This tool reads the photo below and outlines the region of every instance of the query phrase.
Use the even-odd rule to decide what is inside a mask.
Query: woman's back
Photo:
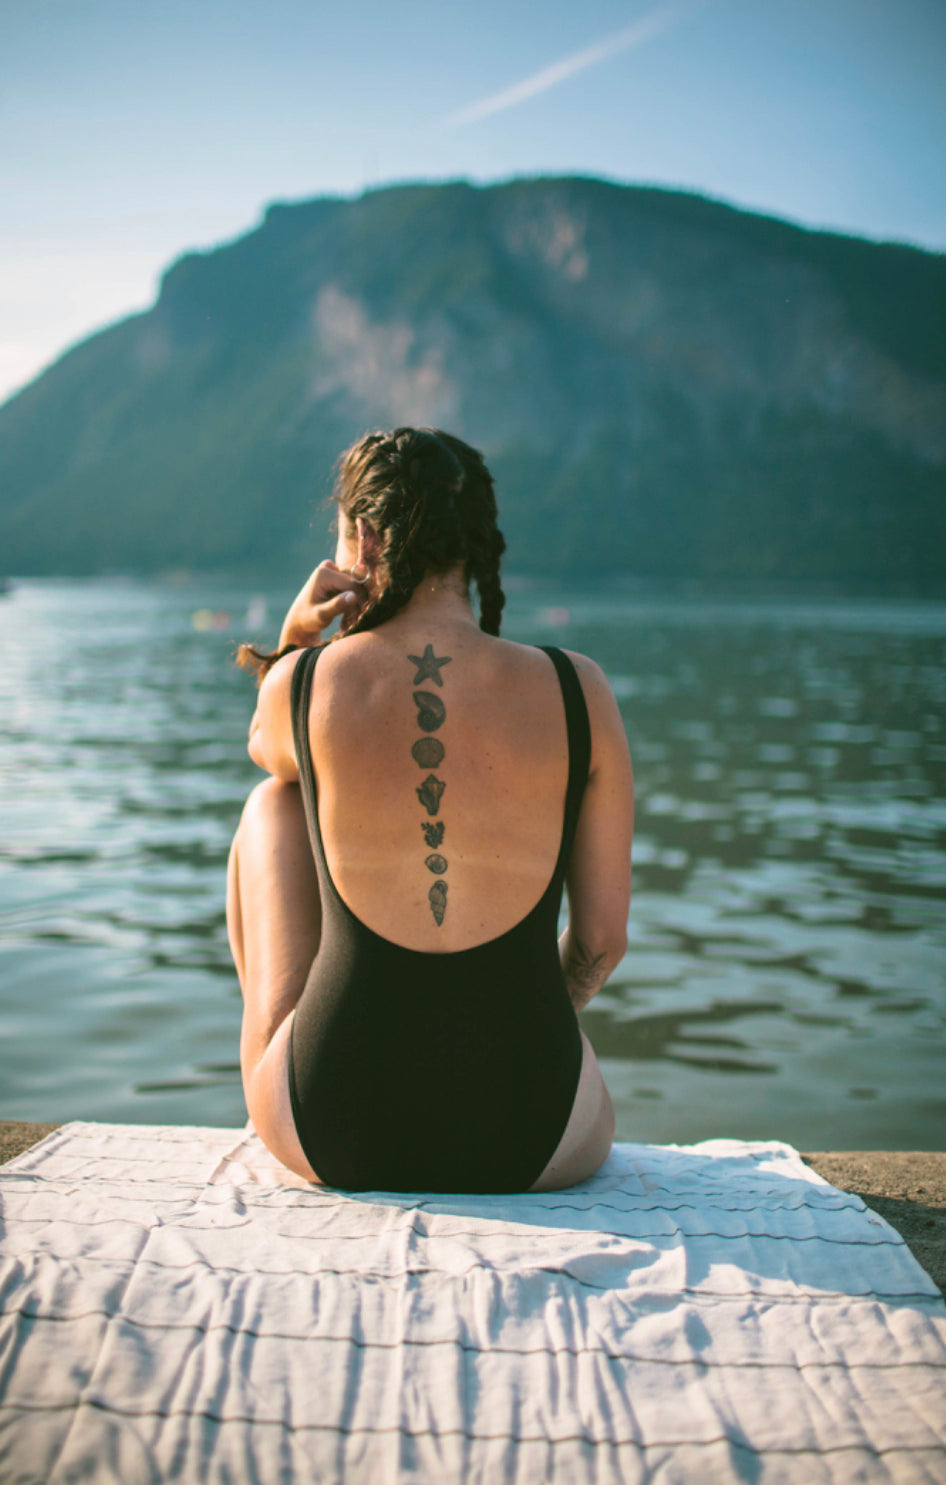
[[[318,873],[322,918],[319,948],[292,1024],[288,1079],[294,1122],[308,1159],[325,1181],[353,1188],[523,1190],[544,1170],[572,1109],[582,1064],[582,1044],[556,945],[556,928],[566,862],[588,773],[591,744],[586,705],[572,663],[559,652],[541,656],[557,696],[557,716],[546,724],[559,749],[531,728],[524,747],[493,704],[479,713],[474,684],[458,685],[456,706],[433,676],[456,662],[489,686],[519,680],[526,691],[545,688],[513,646],[489,648],[465,639],[457,627],[451,653],[429,641],[405,654],[400,645],[363,647],[353,666],[337,666],[323,690],[317,664],[343,648],[305,651],[294,667],[292,699],[296,749]],[[366,790],[341,749],[334,749],[315,781],[310,744],[345,734],[346,711],[367,692],[363,725],[370,735]],[[340,846],[360,815],[345,799],[352,791],[369,811],[371,798],[383,800],[377,831],[365,834],[369,867],[351,869],[344,896],[335,878],[349,848]],[[555,822],[548,862],[528,870],[526,850],[535,836],[529,766]],[[452,820],[446,808],[448,762],[454,751],[473,754],[455,773],[470,796]],[[437,942],[458,896],[466,898],[455,943]],[[399,658],[409,665],[406,708],[394,665]],[[320,821],[323,813],[335,833],[332,863]],[[440,738],[455,710],[459,742]],[[502,869],[504,837],[512,841],[513,870]],[[413,721],[413,738],[396,714],[404,709]],[[422,1147],[413,1138],[420,1125],[429,1126]],[[415,765],[413,771],[399,767],[399,750]]]
[[[375,631],[353,636],[323,653],[313,687],[309,733],[318,790],[318,811],[327,866],[338,893],[356,917],[384,939],[424,952],[457,951],[498,937],[524,918],[544,894],[559,854],[568,771],[568,742],[561,688],[551,659],[542,651],[483,635],[470,620],[433,626],[420,615],[407,614]]]

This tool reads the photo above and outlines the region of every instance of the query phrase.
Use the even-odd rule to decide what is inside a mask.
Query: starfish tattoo
[[[422,656],[410,655],[406,658],[418,668],[413,683],[417,685],[428,679],[433,681],[439,688],[444,684],[439,671],[444,665],[451,662],[451,657],[436,658],[432,645],[428,643]]]

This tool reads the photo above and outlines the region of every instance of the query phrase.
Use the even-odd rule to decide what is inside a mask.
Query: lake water
[[[511,598],[505,630],[511,638],[564,645],[594,655],[613,680],[632,746],[638,799],[629,953],[583,1017],[616,1101],[619,1138],[684,1142],[712,1136],[783,1138],[803,1148],[946,1149],[946,604],[758,602],[575,597],[521,588]],[[86,1119],[236,1125],[246,1120],[237,1062],[241,1004],[224,928],[224,863],[244,799],[259,774],[244,752],[253,684],[229,664],[235,638],[273,633],[289,593],[249,596],[232,588],[93,581],[24,582],[0,601],[0,1117],[46,1120]]]

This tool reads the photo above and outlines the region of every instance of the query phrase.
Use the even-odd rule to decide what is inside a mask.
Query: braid
[[[505,605],[505,595],[500,582],[500,558],[505,548],[504,538],[497,528],[483,546],[477,545],[470,560],[470,575],[476,582],[480,599],[480,627],[485,633],[499,636],[502,612]]]
[[[506,548],[505,540],[497,525],[497,512],[493,480],[480,453],[445,434],[445,439],[459,450],[469,476],[468,484],[476,490],[478,499],[469,511],[468,532],[468,575],[476,581],[480,600],[480,628],[487,634],[499,636],[505,597],[500,580],[500,560]]]

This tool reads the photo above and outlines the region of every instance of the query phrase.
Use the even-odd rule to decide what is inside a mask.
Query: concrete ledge
[[[901,1234],[909,1248],[946,1297],[946,1152],[864,1152],[814,1152],[802,1156],[808,1165],[837,1188],[857,1195]],[[57,1128],[59,1124],[0,1120],[0,1165],[23,1152]]]
[[[803,1159],[819,1174],[840,1189],[857,1195],[899,1232],[920,1264],[932,1278],[946,1298],[946,1152],[914,1152],[866,1151],[862,1152],[815,1152],[803,1155]]]
[[[61,1126],[55,1123],[41,1123],[21,1121],[0,1121],[0,1164],[4,1164],[37,1143],[43,1138]]]

